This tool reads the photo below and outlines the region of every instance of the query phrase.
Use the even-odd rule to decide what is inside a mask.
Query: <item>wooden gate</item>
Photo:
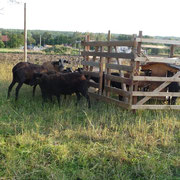
[[[144,104],[153,97],[165,97],[167,96],[180,97],[180,93],[176,92],[160,92],[163,90],[172,82],[180,82],[180,73],[178,70],[173,77],[169,77],[147,76],[141,72],[141,67],[142,63],[152,62],[156,63],[160,62],[161,63],[180,64],[180,58],[173,58],[174,47],[180,45],[179,41],[162,40],[146,39],[142,38],[142,32],[139,33],[139,37],[132,36],[132,40],[120,41],[111,41],[110,31],[108,34],[108,41],[91,41],[89,36],[81,43],[85,50],[81,53],[85,60],[82,63],[84,69],[84,73],[90,78],[92,77],[96,78],[97,82],[91,82],[90,86],[97,88],[99,90],[95,93],[89,93],[90,96],[97,99],[111,103],[115,103],[115,104],[124,108],[133,109],[180,109],[180,105],[152,104]],[[143,43],[168,44],[170,45],[170,58],[148,57],[142,53],[142,47]],[[143,83],[146,84],[153,82],[159,82],[159,85],[152,91],[143,91],[141,87]],[[130,52],[128,53],[118,51],[118,47],[124,47],[124,46],[129,48]],[[119,84],[121,87],[114,86],[115,83]]]
[[[84,60],[82,64],[84,68],[84,73],[90,77],[96,77],[99,79],[98,83],[92,83],[91,81],[91,86],[98,88],[98,93],[89,93],[90,96],[107,102],[114,103],[122,107],[126,108],[130,108],[132,101],[132,96],[133,84],[132,80],[136,54],[135,53],[136,46],[137,44],[135,39],[124,41],[111,41],[110,32],[108,34],[108,41],[90,41],[89,35],[83,43],[82,41],[82,46],[84,46],[84,50],[81,54],[84,56]],[[118,48],[116,48],[120,46],[125,46],[131,48],[132,51],[129,53],[118,52]],[[122,84],[122,88],[121,89],[111,86],[111,82]],[[117,76],[113,75],[114,70],[118,70],[118,74],[121,74],[121,76]],[[122,65],[122,59],[124,59],[129,63],[126,65]],[[122,100],[119,100],[119,95],[123,97]],[[124,77],[124,73],[129,75],[128,77]],[[93,70],[95,66],[96,70]]]
[[[131,109],[180,109],[180,105],[167,105],[167,101],[166,103],[159,102],[159,104],[157,100],[155,105],[155,103],[151,102],[151,104],[146,104],[150,99],[164,97],[164,99],[167,97],[180,97],[180,92],[167,92],[167,88],[170,83],[175,82],[180,82],[180,58],[176,57],[174,57],[174,51],[176,47],[180,46],[180,41],[171,40],[149,39],[142,38],[142,33],[140,33],[140,37],[136,38],[137,43],[139,44],[139,48],[141,48],[142,43],[143,43],[147,44],[144,46],[148,47],[148,43],[151,48],[153,44],[158,44],[157,48],[164,48],[168,49],[169,47],[170,54],[169,52],[169,57],[160,56],[156,57],[152,57],[141,54],[138,58],[137,56],[135,60],[138,64],[142,63],[145,64],[149,66],[151,71],[153,71],[155,67],[157,72],[156,72],[150,76],[140,76],[134,75],[133,78],[133,82],[149,82],[150,86],[157,84],[155,88],[150,88],[151,91],[144,92],[144,91],[139,90],[135,90],[132,92],[132,96],[135,97],[139,97],[137,101],[132,104]],[[168,70],[169,71],[174,73],[175,74],[171,77],[167,77]],[[163,46],[158,45],[163,43]]]

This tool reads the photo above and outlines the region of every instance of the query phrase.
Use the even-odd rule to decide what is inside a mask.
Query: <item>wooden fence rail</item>
[[[89,46],[93,47],[96,46],[94,47],[99,46],[97,47],[104,46],[113,46],[111,47],[118,46],[124,46],[133,47],[136,42],[129,40],[126,40],[122,41],[93,41],[85,42],[85,41],[80,44],[83,46]]]
[[[116,58],[129,59],[133,59],[137,56],[132,53],[126,54],[128,53],[116,53],[102,52],[95,52],[85,51],[80,54],[83,56],[96,56],[110,58]]]

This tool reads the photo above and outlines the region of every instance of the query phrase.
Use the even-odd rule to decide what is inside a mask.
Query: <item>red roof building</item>
[[[1,38],[2,41],[5,42],[9,41],[9,39],[7,35],[2,35]]]

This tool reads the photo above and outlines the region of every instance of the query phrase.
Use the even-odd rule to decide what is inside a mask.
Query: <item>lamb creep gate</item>
[[[133,35],[131,40],[112,41],[111,39],[110,30],[108,36],[108,41],[90,41],[90,37],[88,35],[85,39],[81,44],[85,48],[80,54],[85,58],[82,62],[84,73],[90,77],[95,77],[99,79],[98,83],[90,82],[90,86],[99,89],[96,93],[89,92],[89,95],[92,97],[106,102],[113,103],[121,107],[128,109],[180,109],[180,105],[152,104],[145,104],[148,100],[152,98],[163,97],[180,97],[180,92],[170,92],[164,91],[167,86],[172,82],[180,82],[180,71],[177,71],[172,77],[160,76],[149,76],[142,74],[141,69],[141,64],[149,62],[157,63],[180,64],[180,58],[173,58],[174,52],[175,47],[180,46],[180,41],[166,40],[148,39],[142,38],[142,31],[139,32],[139,36]],[[143,43],[147,43],[164,44],[171,45],[168,48],[170,47],[170,58],[160,57],[148,57],[142,53],[142,49]],[[158,86],[151,91],[143,91],[142,88],[147,84],[151,83],[158,82]],[[123,46],[127,47],[132,50],[130,53],[120,52],[118,51],[118,47],[123,47]],[[121,89],[111,86],[111,82],[121,83]],[[112,74],[115,70],[121,75],[119,76]],[[119,94],[123,99],[118,99]],[[93,71],[95,67],[97,71]]]

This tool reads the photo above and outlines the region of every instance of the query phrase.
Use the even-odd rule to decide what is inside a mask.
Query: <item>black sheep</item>
[[[50,98],[52,101],[52,97],[53,95],[57,97],[58,103],[60,107],[60,95],[70,95],[76,92],[77,100],[78,103],[82,95],[87,99],[88,103],[88,107],[90,107],[90,100],[88,94],[88,82],[83,74],[82,74],[78,72],[74,72],[72,73],[54,73],[50,74],[46,73],[35,73],[33,79],[32,84],[39,84],[39,85],[41,89],[43,101],[44,101],[48,98]]]
[[[58,61],[56,62],[47,62],[46,64],[42,65],[33,64],[28,62],[20,62],[15,65],[12,70],[13,75],[13,79],[8,89],[8,98],[10,97],[10,93],[13,87],[17,82],[18,84],[18,86],[16,88],[16,96],[15,100],[19,99],[18,98],[18,95],[19,91],[23,84],[31,85],[29,83],[32,79],[33,78],[33,74],[36,73],[46,72],[50,70],[62,69],[64,67],[62,63]],[[37,85],[35,84],[33,88],[33,97],[35,93],[35,89]]]
[[[171,92],[180,92],[180,82],[173,82],[169,84],[168,87],[168,91]],[[173,98],[168,97],[168,104],[171,105],[175,105],[177,97],[171,97]],[[168,70],[167,77],[171,77],[175,74],[173,73],[169,71]]]

